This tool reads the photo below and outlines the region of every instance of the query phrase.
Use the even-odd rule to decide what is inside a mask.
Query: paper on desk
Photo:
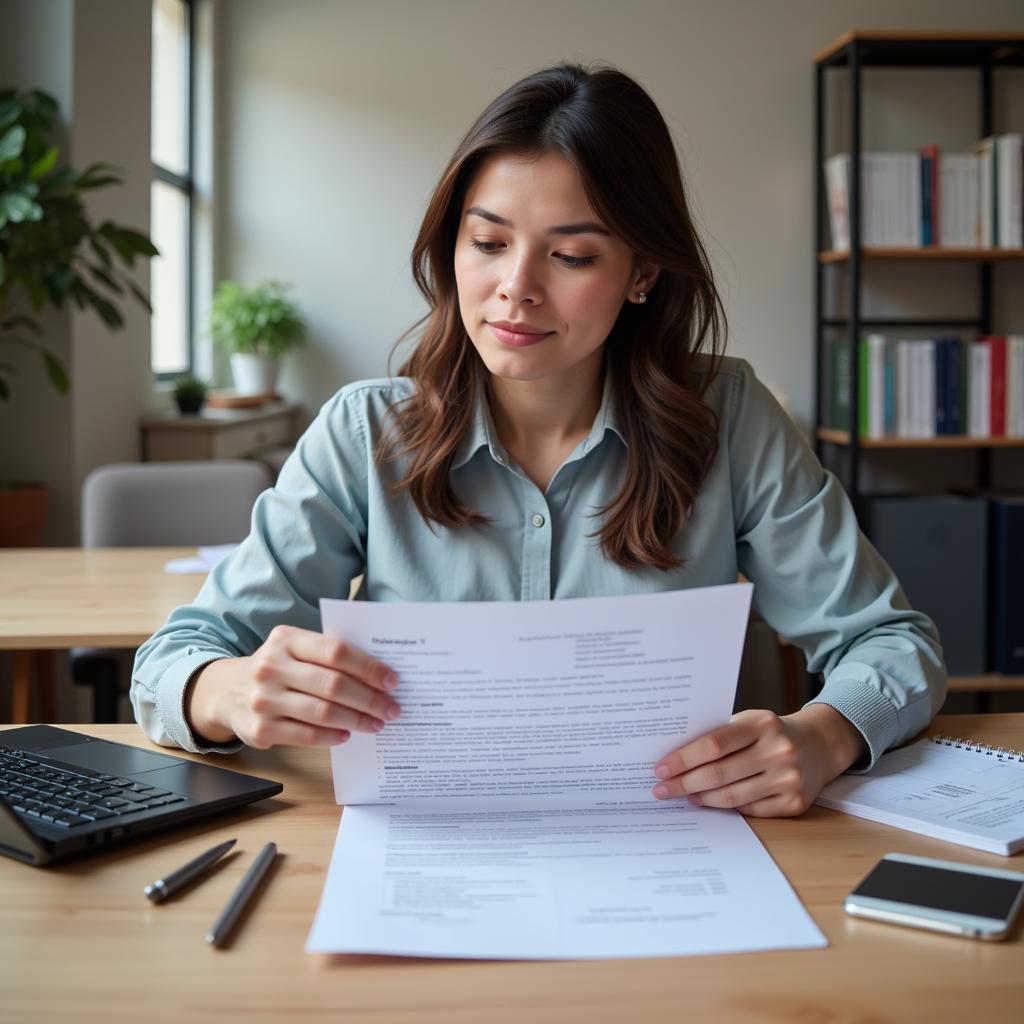
[[[197,556],[170,560],[165,563],[165,571],[177,574],[209,573],[225,558],[240,545],[232,542],[232,544],[199,547]]]
[[[376,735],[359,733],[332,751],[336,798],[347,806],[307,950],[436,956],[538,958],[665,955],[825,944],[785,880],[740,815],[653,800],[653,765],[663,754],[729,719],[750,603],[750,584],[629,597],[517,603],[395,604],[321,601],[324,632],[347,639],[392,665],[400,676],[401,718]]]

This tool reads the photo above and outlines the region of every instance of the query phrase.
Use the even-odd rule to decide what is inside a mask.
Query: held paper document
[[[686,800],[659,802],[652,797],[653,765],[662,755],[729,719],[750,603],[749,583],[659,594],[546,602],[416,604],[322,601],[323,632],[344,637],[393,666],[401,679],[395,695],[404,713],[379,734],[357,734],[331,752],[336,799],[346,806],[307,951],[484,958],[583,958],[673,955],[826,945],[823,937],[743,818],[735,812],[692,807]]]

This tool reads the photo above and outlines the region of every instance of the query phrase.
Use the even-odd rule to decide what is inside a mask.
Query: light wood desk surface
[[[206,575],[179,575],[166,572],[163,565],[170,559],[196,554],[196,548],[160,548],[101,549],[53,548],[0,549],[0,650],[65,649],[73,647],[137,647],[162,625],[172,608],[193,600]]]
[[[311,956],[303,952],[333,847],[339,812],[333,801],[327,750],[279,749],[246,752],[223,763],[284,782],[283,795],[248,810],[57,868],[37,869],[0,857],[0,1018],[19,1023],[64,1021],[215,1021],[219,1022],[354,1021],[459,1024],[524,1021],[642,1024],[649,1022],[865,1022],[894,1021],[1019,1022],[1024,1004],[1024,939],[1019,925],[1007,942],[990,944],[848,918],[841,901],[882,853],[899,851],[1024,870],[1024,855],[1005,859],[814,807],[802,819],[750,821],[830,942],[827,949],[656,959],[568,962],[439,961],[363,956]],[[266,841],[276,841],[283,856],[229,949],[209,949],[202,937],[257,852]],[[213,844],[237,835],[239,848],[199,886],[160,907],[148,904],[142,887]],[[1008,747],[1024,744],[1024,714],[940,718],[931,732],[965,735]],[[146,747],[135,725],[68,727]]]

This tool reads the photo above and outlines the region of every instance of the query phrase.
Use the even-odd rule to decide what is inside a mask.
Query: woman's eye
[[[580,268],[591,264],[596,260],[595,256],[582,257],[559,253],[555,253],[553,257],[566,266],[572,268]],[[501,242],[476,239],[471,238],[468,243],[477,250],[486,254],[493,254],[505,244]]]
[[[566,266],[576,268],[586,266],[593,263],[597,257],[592,256],[582,257],[573,256],[566,254],[556,254],[557,258],[563,262]]]

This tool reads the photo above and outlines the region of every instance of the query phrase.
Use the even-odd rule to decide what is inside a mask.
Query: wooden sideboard
[[[246,457],[266,448],[294,443],[300,406],[283,403],[276,403],[253,409],[208,409],[197,415],[168,414],[144,419],[141,424],[144,461],[158,461],[238,458]]]

